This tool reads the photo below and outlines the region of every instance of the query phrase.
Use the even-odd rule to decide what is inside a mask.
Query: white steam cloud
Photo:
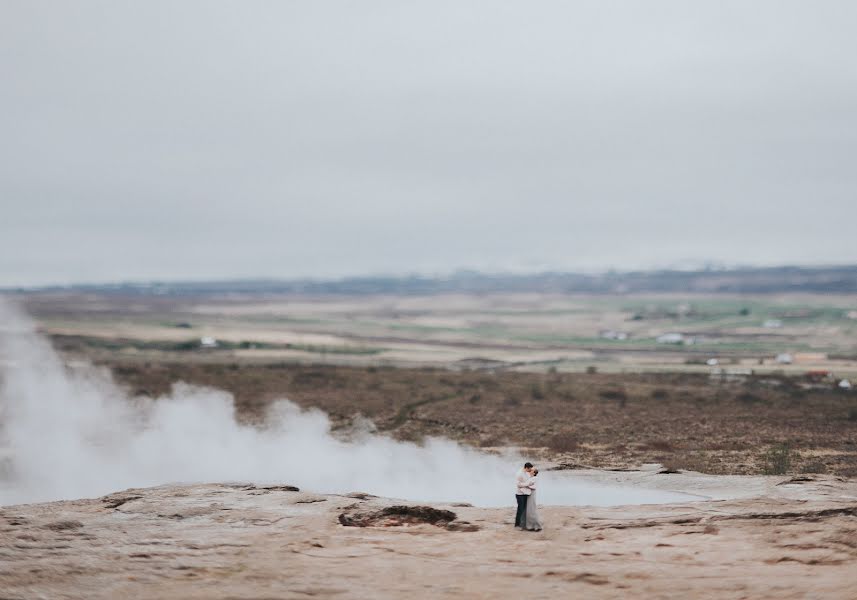
[[[69,369],[35,328],[29,318],[0,298],[0,489],[0,505],[98,496],[122,489],[176,482],[237,481],[290,483],[316,492],[343,493],[357,490],[395,498],[428,501],[467,501],[479,506],[500,506],[513,504],[513,475],[522,459],[518,456],[496,457],[438,438],[419,445],[365,433],[345,442],[331,435],[328,417],[319,411],[304,411],[286,399],[273,404],[265,429],[246,426],[235,422],[232,396],[226,392],[178,384],[168,396],[156,399],[128,398],[105,371],[92,367]],[[670,501],[684,496],[654,491],[596,486],[545,472],[540,502],[556,504],[615,504]]]

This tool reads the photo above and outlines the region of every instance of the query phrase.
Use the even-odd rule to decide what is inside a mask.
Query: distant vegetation
[[[209,352],[227,350],[268,349],[291,350],[321,354],[366,355],[374,355],[384,352],[383,348],[343,345],[281,344],[253,341],[232,342],[218,339],[214,347],[203,347],[199,338],[175,341],[169,340],[147,340],[123,338],[111,338],[65,335],[52,335],[52,341],[62,350],[79,350],[87,348],[116,351],[125,349],[150,350],[165,352],[190,352],[194,351]]]
[[[782,475],[790,471],[792,464],[792,451],[790,445],[786,443],[782,443],[770,448],[765,455],[763,470],[764,474],[771,475]]]
[[[329,414],[334,430],[350,431],[355,421],[368,418],[382,431],[398,439],[417,441],[430,437],[448,437],[477,447],[518,446],[530,448],[531,456],[564,464],[614,468],[635,468],[644,463],[658,462],[668,469],[725,474],[770,474],[827,473],[840,476],[857,477],[857,428],[855,396],[832,386],[807,387],[804,378],[784,376],[750,376],[726,382],[710,378],[707,374],[654,373],[640,374],[488,372],[417,368],[356,367],[339,365],[272,363],[159,362],[130,360],[110,363],[118,380],[136,395],[156,397],[169,393],[173,383],[179,381],[227,390],[235,396],[237,417],[243,422],[262,423],[271,402],[284,396],[306,408],[318,408]]]
[[[849,266],[809,267],[786,266],[763,268],[711,269],[690,271],[670,270],[589,274],[554,272],[526,275],[490,274],[472,271],[462,271],[446,277],[359,277],[328,281],[312,280],[256,280],[193,282],[154,282],[139,284],[84,285],[37,288],[44,291],[73,290],[103,293],[161,295],[200,295],[216,293],[244,293],[248,294],[281,293],[328,295],[418,294],[457,293],[519,292],[610,294],[649,293],[779,293],[794,292],[857,293],[857,265]],[[38,291],[32,289],[16,291]]]

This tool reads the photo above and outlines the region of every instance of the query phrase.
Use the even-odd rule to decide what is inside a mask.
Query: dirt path
[[[432,397],[406,404],[399,409],[393,418],[379,427],[379,431],[392,431],[404,425],[411,417],[416,409],[420,407],[453,399],[457,396],[453,395],[446,395],[444,396]]]

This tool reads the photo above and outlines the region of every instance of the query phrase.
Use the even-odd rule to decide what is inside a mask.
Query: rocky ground
[[[538,534],[513,530],[511,510],[449,505],[415,508],[418,504],[356,494],[320,495],[286,486],[235,484],[178,485],[128,490],[100,498],[0,508],[0,597],[7,599],[56,598],[376,598],[452,597],[459,598],[843,598],[857,598],[857,481],[821,475],[802,477],[716,477],[688,473],[657,476],[657,486],[708,496],[709,500],[679,504],[603,508],[543,507],[546,529]],[[613,473],[579,472],[580,477],[629,485],[654,485],[652,473]]]

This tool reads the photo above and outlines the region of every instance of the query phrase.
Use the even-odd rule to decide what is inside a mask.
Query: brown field
[[[837,388],[839,378],[857,374],[857,325],[854,296],[696,296],[596,297],[530,294],[362,297],[231,296],[173,297],[52,293],[21,298],[57,348],[71,360],[83,359],[108,366],[133,395],[159,396],[178,380],[228,390],[235,396],[238,419],[259,422],[271,401],[285,397],[305,407],[317,407],[330,414],[334,428],[346,427],[358,414],[370,418],[382,432],[406,440],[440,435],[483,448],[520,446],[572,467],[629,468],[653,461],[671,468],[721,474],[818,473],[857,476],[857,392]],[[658,344],[654,338],[669,331],[695,336],[694,344]],[[626,331],[628,340],[608,340],[599,336],[604,330]],[[811,369],[831,371],[831,377],[814,382],[805,375]],[[782,352],[794,353],[794,364],[778,364],[773,357]],[[202,335],[218,339],[218,348],[200,348]],[[711,356],[719,359],[716,368],[704,364]],[[761,326],[770,319],[778,320],[776,328]]]
[[[747,377],[730,383],[697,374],[604,374],[448,371],[440,369],[404,369],[323,365],[307,366],[280,363],[260,364],[109,363],[117,379],[136,395],[158,396],[167,393],[173,383],[181,381],[228,390],[235,396],[237,416],[244,421],[259,421],[272,400],[285,397],[305,407],[317,407],[330,414],[334,427],[347,426],[358,414],[370,418],[380,430],[401,439],[418,440],[425,436],[443,436],[480,447],[517,446],[532,448],[546,458],[574,466],[629,468],[656,461],[673,468],[724,474],[755,474],[767,472],[822,473],[857,476],[857,399],[854,395],[792,377]]]

